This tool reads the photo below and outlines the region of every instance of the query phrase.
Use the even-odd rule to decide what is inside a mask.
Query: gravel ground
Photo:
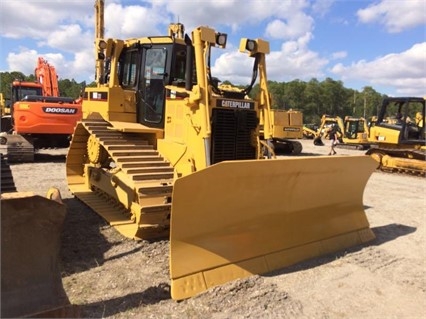
[[[418,177],[377,172],[373,173],[365,189],[364,200],[365,210],[376,239],[368,244],[305,262],[269,274],[233,281],[221,286],[213,288],[195,297],[179,302],[170,299],[168,265],[168,241],[138,242],[124,238],[69,193],[65,178],[64,150],[53,150],[37,155],[38,163],[10,165],[18,191],[32,191],[43,196],[50,186],[59,187],[69,212],[63,230],[61,255],[64,287],[71,302],[80,307],[81,317],[96,318],[314,318],[426,318],[426,238],[425,234],[426,214],[426,179]],[[304,151],[302,155],[322,156],[328,153],[328,146],[314,146],[311,140],[303,140]],[[363,151],[337,149],[339,155],[363,154]]]

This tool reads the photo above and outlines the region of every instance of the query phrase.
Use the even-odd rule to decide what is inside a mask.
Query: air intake
[[[252,141],[252,132],[257,128],[258,120],[255,111],[249,110],[243,110],[223,108],[214,108],[212,111],[212,139],[211,162],[212,164],[227,160],[235,160],[256,159],[256,148]]]

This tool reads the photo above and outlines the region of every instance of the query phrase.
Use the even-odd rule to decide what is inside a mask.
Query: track
[[[371,148],[365,154],[372,156],[376,161],[380,163],[378,169],[385,172],[392,173],[397,173],[402,174],[422,177],[426,177],[426,156],[425,152],[421,150],[411,149],[393,149],[375,148]]]
[[[400,170],[382,169],[381,168],[377,169],[378,172],[385,175],[399,175],[413,178],[418,179],[423,179],[426,177],[426,173],[417,172],[413,172]]]
[[[35,150],[30,137],[25,137],[19,134],[11,134],[1,133],[0,140],[0,146],[2,151],[7,154],[8,162],[11,163],[15,163],[34,162],[34,158]]]
[[[12,192],[16,192],[16,189],[12,173],[10,167],[2,153],[0,153],[1,159],[1,193]]]
[[[381,166],[377,169],[380,171],[384,173],[395,174],[402,174],[411,176],[416,177],[425,178],[426,176],[426,171],[422,170],[418,170],[407,168],[399,168],[391,167]]]
[[[131,238],[148,239],[168,236],[169,230],[174,169],[168,162],[164,160],[153,146],[149,144],[145,135],[138,133],[125,133],[117,131],[106,121],[85,120],[77,125],[71,144],[69,154],[67,158],[67,176],[70,189],[74,195],[94,210],[125,236]]]

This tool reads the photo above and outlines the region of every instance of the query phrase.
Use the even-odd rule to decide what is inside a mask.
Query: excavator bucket
[[[255,274],[262,274],[294,264],[298,262],[337,251],[367,242],[375,238],[365,214],[362,201],[365,185],[378,164],[368,156],[334,157],[302,157],[271,160],[223,162],[175,181],[173,192],[170,243],[170,269],[172,298],[178,300],[188,298],[216,285]]]
[[[63,288],[59,263],[60,236],[67,208],[61,203],[31,193],[17,192],[1,194],[1,318],[22,317],[74,317],[78,310],[71,305]],[[50,198],[56,197],[51,193]]]

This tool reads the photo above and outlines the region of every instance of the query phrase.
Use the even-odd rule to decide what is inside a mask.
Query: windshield
[[[33,95],[42,96],[42,90],[41,88],[31,87],[15,87],[13,88],[14,94],[14,99],[17,101],[24,99],[26,96]]]

